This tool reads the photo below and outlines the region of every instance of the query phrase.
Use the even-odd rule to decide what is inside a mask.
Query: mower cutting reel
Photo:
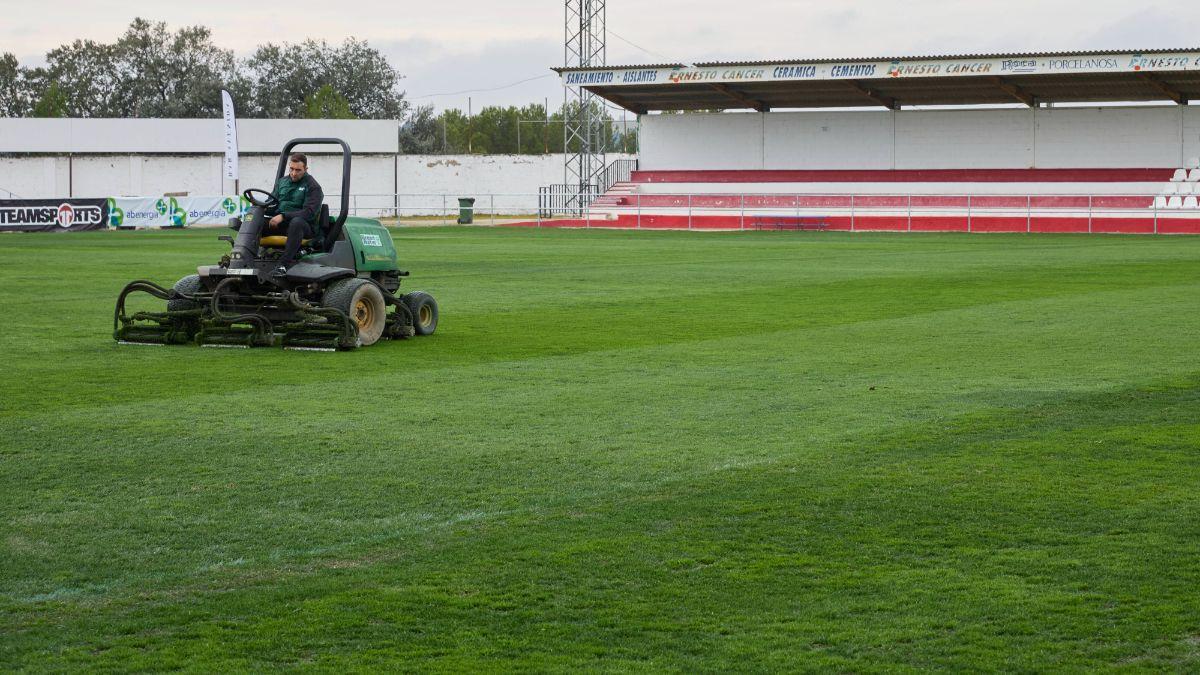
[[[437,324],[437,306],[432,297],[422,291],[397,296],[401,278],[409,274],[400,270],[391,233],[376,220],[349,216],[350,172],[351,151],[343,140],[328,138],[300,138],[287,142],[280,156],[276,180],[283,176],[291,150],[302,144],[333,144],[341,146],[343,163],[340,214],[332,220],[325,205],[317,216],[316,235],[306,243],[300,260],[282,273],[278,272],[284,237],[262,237],[273,197],[261,190],[247,190],[243,195],[254,205],[245,223],[235,217],[229,224],[238,234],[220,238],[229,242],[232,250],[215,265],[197,267],[197,274],[184,276],[170,290],[144,279],[131,282],[119,293],[114,314],[114,338],[124,344],[199,344],[203,346],[243,348],[280,345],[286,349],[333,351],[368,346],[381,339],[397,339],[432,334]],[[133,293],[145,293],[167,303],[164,311],[126,312],[126,300]]]

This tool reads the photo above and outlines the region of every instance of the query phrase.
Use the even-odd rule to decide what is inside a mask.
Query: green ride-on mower
[[[203,346],[247,347],[280,345],[287,349],[338,350],[370,345],[382,338],[403,338],[434,333],[438,318],[437,304],[429,294],[420,291],[397,295],[401,280],[408,272],[400,270],[390,232],[376,220],[349,216],[351,150],[343,140],[330,138],[301,138],[288,141],[280,156],[276,179],[283,177],[291,151],[298,145],[332,144],[341,146],[343,165],[339,215],[331,221],[327,205],[322,205],[313,239],[305,241],[302,257],[282,274],[276,272],[286,236],[262,236],[267,222],[266,214],[278,201],[268,191],[249,189],[243,195],[253,205],[247,220],[232,219],[230,225],[238,234],[219,237],[233,247],[216,265],[199,266],[196,274],[185,276],[169,290],[144,279],[128,283],[118,296],[114,317],[114,338],[121,343],[152,344],[182,344],[194,342]],[[125,313],[126,298],[133,292],[144,292],[166,301],[166,311]]]

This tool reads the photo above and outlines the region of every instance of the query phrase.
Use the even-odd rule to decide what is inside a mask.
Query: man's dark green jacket
[[[316,219],[324,199],[323,191],[318,183],[311,175],[306,173],[300,181],[294,182],[287,176],[283,176],[278,180],[273,193],[280,200],[276,212],[284,216],[285,223],[298,216],[312,224],[316,224]]]

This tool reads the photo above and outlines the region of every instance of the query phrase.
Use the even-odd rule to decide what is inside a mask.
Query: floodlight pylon
[[[600,98],[583,87],[564,87],[564,182],[574,199],[567,202],[580,214],[597,194],[605,168],[605,152],[606,148],[604,107]],[[603,67],[606,63],[606,0],[565,0],[565,34],[564,67]]]

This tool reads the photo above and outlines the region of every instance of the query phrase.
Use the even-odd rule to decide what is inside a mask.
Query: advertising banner
[[[183,227],[191,225],[225,225],[232,216],[242,217],[249,211],[250,205],[242,196],[217,196],[108,198],[107,203],[107,220],[110,227],[124,228]]]
[[[105,225],[108,218],[108,202],[104,199],[59,198],[61,199],[0,200],[0,231],[76,231],[102,229]]]
[[[798,63],[794,62],[761,62],[750,65],[668,66],[591,68],[561,73],[563,85],[577,87],[602,86],[606,87],[629,86],[789,81],[802,80],[846,80],[900,78],[943,78],[1040,74],[1105,74],[1110,73],[1200,70],[1200,52],[1154,53],[1131,53],[1116,54],[1017,55],[1006,57],[948,57],[881,60]]]

